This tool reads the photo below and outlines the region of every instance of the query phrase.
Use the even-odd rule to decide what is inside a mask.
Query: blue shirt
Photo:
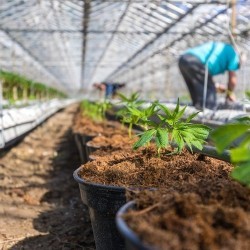
[[[239,69],[239,65],[240,61],[239,56],[236,52],[232,45],[223,43],[221,42],[209,42],[202,45],[189,49],[184,53],[187,54],[191,54],[197,57],[204,65],[208,62],[208,70],[211,75],[216,75],[224,73],[226,71],[235,71]]]

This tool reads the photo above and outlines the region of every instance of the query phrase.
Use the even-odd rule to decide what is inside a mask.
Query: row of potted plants
[[[240,136],[244,136],[239,145],[246,152],[236,168],[231,164],[216,158],[226,159],[224,154],[213,154],[213,158],[209,157],[204,145],[211,129],[202,124],[193,124],[192,119],[198,114],[195,113],[183,120],[186,107],[181,108],[178,101],[175,110],[171,110],[156,101],[145,107],[137,94],[133,94],[129,97],[120,95],[124,105],[118,114],[123,124],[128,124],[128,133],[124,134],[124,126],[118,125],[112,127],[111,132],[97,136],[93,136],[92,147],[97,142],[105,141],[105,146],[99,145],[94,157],[89,157],[83,165],[74,172],[74,178],[79,184],[82,200],[89,208],[90,215],[97,249],[125,249],[125,243],[121,235],[128,237],[127,244],[128,249],[213,249],[217,248],[242,249],[249,243],[245,236],[250,232],[246,225],[249,221],[250,191],[244,186],[249,184],[248,166],[249,162],[249,118],[242,119],[231,125],[230,129],[221,128],[211,133],[218,148],[221,153],[229,144]],[[233,149],[229,152],[232,157],[232,162],[236,163],[243,155]],[[237,225],[235,221],[227,217],[233,208],[232,214],[238,218],[246,216],[241,224]],[[127,138],[125,144],[113,143],[108,139],[115,138]],[[233,127],[238,130],[240,126],[240,131],[229,138],[227,133],[231,134]],[[220,239],[225,235],[232,240],[225,243]],[[139,132],[132,129],[135,125],[143,129]],[[232,176],[243,183],[235,182],[231,177],[232,172]],[[233,235],[234,230],[239,230],[237,236]],[[107,127],[107,120],[100,127]],[[127,200],[135,200],[134,202],[126,204]],[[157,121],[151,119],[152,116],[157,116]],[[218,229],[221,235],[216,237]],[[202,213],[208,215],[202,217]],[[120,232],[117,231],[117,224]]]
[[[53,88],[47,86],[41,83],[30,80],[25,77],[15,73],[11,72],[4,71],[0,71],[0,80],[3,84],[3,99],[7,100],[12,104],[19,100],[23,100],[27,101],[28,100],[41,99],[45,98],[49,99],[57,97],[58,98],[63,98],[67,96],[63,93]]]

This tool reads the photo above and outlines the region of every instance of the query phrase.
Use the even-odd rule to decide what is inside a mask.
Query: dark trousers
[[[180,57],[179,62],[179,68],[182,74],[187,86],[190,93],[193,104],[196,108],[201,109],[203,105],[203,98],[205,79],[205,66],[201,63],[199,59],[194,56],[190,54],[185,54]],[[204,107],[211,109],[215,108],[216,104],[216,90],[215,85],[213,81],[212,76],[208,73],[207,95],[206,96],[206,106]]]

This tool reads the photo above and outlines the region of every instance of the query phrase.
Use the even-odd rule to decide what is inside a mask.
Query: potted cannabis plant
[[[133,93],[127,97],[119,93],[121,99],[119,103],[120,105],[119,110],[116,115],[117,119],[120,119],[121,125],[120,129],[115,130],[112,134],[104,135],[97,137],[95,137],[86,144],[88,158],[93,159],[101,155],[110,153],[121,149],[125,147],[130,147],[135,142],[135,138],[132,136],[136,133],[139,133],[138,127],[136,131],[134,127],[137,125],[138,120],[143,116],[142,112],[154,112],[154,105],[149,109],[138,110],[139,114],[130,111],[134,110],[145,102],[139,99],[139,93]],[[144,128],[139,127],[140,131]],[[149,116],[153,115],[148,113]],[[146,116],[146,113],[143,115]]]
[[[162,105],[155,102],[143,111],[135,107],[129,109],[131,116],[138,117],[135,121],[135,125],[143,126],[145,130],[139,135],[139,138],[132,148],[128,149],[108,155],[87,163],[82,166],[74,172],[74,178],[79,184],[82,200],[89,208],[97,249],[124,249],[124,242],[120,240],[115,224],[115,215],[117,211],[126,201],[125,192],[127,189],[134,190],[153,188],[170,187],[170,178],[177,185],[181,185],[185,178],[190,178],[190,171],[196,171],[191,168],[201,168],[202,165],[212,164],[216,166],[221,163],[214,159],[209,160],[192,153],[193,146],[201,149],[209,133],[209,128],[201,124],[194,124],[190,121],[198,114],[193,114],[183,121],[182,118],[186,108],[180,109],[179,101],[173,111]],[[150,119],[151,114],[156,114],[160,122],[155,122]],[[177,168],[182,169],[186,171],[182,176],[175,173]],[[164,113],[164,115],[155,113],[160,110]],[[185,144],[189,150],[186,150]]]
[[[250,242],[249,234],[250,202],[250,117],[244,117],[234,121],[233,123],[221,126],[212,132],[211,135],[220,155],[225,149],[229,149],[230,160],[233,165],[208,169],[204,168],[203,171],[194,172],[192,178],[199,178],[199,182],[182,182],[180,186],[172,186],[171,193],[169,188],[148,192],[149,191],[140,192],[134,200],[127,203],[119,209],[116,218],[117,225],[120,232],[126,240],[127,249],[142,249],[146,250],[155,249],[236,249],[248,249]]]
[[[86,148],[86,143],[90,140],[99,135],[103,135],[105,134],[112,133],[114,129],[120,125],[114,122],[110,122],[106,120],[105,115],[106,111],[111,108],[110,102],[106,100],[102,102],[91,102],[87,100],[83,100],[80,105],[80,112],[76,116],[74,124],[73,131],[75,135],[75,139],[79,152],[81,158],[81,162],[84,163],[88,161],[87,153]]]

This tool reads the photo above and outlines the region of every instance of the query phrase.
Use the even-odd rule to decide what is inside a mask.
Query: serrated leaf
[[[186,120],[186,122],[189,122],[200,113],[200,111],[195,113],[194,113],[189,116],[188,117]]]
[[[227,147],[234,141],[241,136],[249,129],[249,125],[243,124],[228,124],[224,126],[221,126],[215,130],[211,133],[211,136],[214,141],[219,152],[221,152]]]
[[[142,116],[141,115],[142,112],[136,108],[134,107],[128,107],[128,109],[130,112],[130,114],[138,116]]]
[[[191,150],[191,153],[192,151],[193,153],[192,146],[191,142],[187,139],[185,139],[185,142],[190,150]]]
[[[196,140],[197,141],[193,141],[191,142],[193,146],[195,146],[197,149],[202,150],[203,148],[203,146],[200,141]]]
[[[184,131],[181,130],[180,132],[182,136],[186,139],[186,138],[191,141],[194,139],[196,139],[196,137],[194,136],[195,135],[187,131],[183,130]]]
[[[178,152],[182,152],[180,151],[182,150],[184,146],[184,142],[183,138],[182,138],[177,130],[173,130],[172,137],[172,138],[177,145],[178,151]]]
[[[172,114],[170,110],[165,106],[161,104],[158,105],[167,117],[172,117]]]
[[[177,113],[176,114],[174,118],[175,121],[179,120],[183,115],[185,111],[187,106],[185,106],[182,110]]]
[[[167,130],[163,129],[157,129],[155,137],[156,137],[157,143],[157,147],[165,148],[168,143],[168,134]]]
[[[150,129],[152,130],[149,130],[143,133],[139,140],[135,143],[134,142],[133,149],[137,149],[142,146],[149,142],[152,138],[155,133],[156,133],[156,130],[154,129]]]
[[[185,131],[188,131],[190,133],[191,133],[197,138],[205,139],[207,138],[209,134],[209,130],[205,128],[199,127],[201,128],[197,127],[194,127],[192,126]]]
[[[118,94],[117,92],[118,96],[122,99],[122,101],[126,102],[124,101],[128,101],[128,98],[126,96],[119,92]]]
[[[177,104],[173,112],[172,116],[175,117],[176,115],[179,111],[179,106],[180,108],[179,101],[179,97],[177,100]]]
[[[187,123],[190,124],[190,127],[200,129],[204,129],[210,131],[211,129],[211,128],[203,124]]]

